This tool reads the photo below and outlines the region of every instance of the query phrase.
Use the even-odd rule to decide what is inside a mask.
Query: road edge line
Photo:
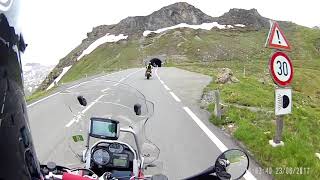
[[[28,105],[27,104],[27,108],[28,108],[45,100],[56,95],[60,93],[62,91],[58,91],[60,92],[57,92],[41,99],[32,103]],[[119,72],[115,72],[105,75],[92,79],[92,80],[96,80],[96,79],[104,77],[115,74],[123,71],[118,71]],[[88,82],[90,81],[84,81],[84,82],[74,85],[66,89],[71,89],[75,87],[79,86]],[[133,74],[142,70],[142,69],[139,70],[134,72],[126,76],[126,78],[130,77]],[[126,70],[122,70],[124,71]]]
[[[97,102],[99,101],[97,100],[99,100],[105,95],[102,95],[100,96],[92,103],[84,109],[81,113],[85,113],[88,110]],[[142,69],[142,68],[129,74],[123,78],[121,78],[121,80],[117,83],[114,85],[112,86],[116,86],[120,84],[119,82],[120,82],[125,80],[134,74],[144,69]],[[69,128],[75,121],[76,123],[76,118],[75,120],[74,118],[64,126],[67,128]],[[103,91],[103,92],[108,90],[111,88],[107,88],[101,91]]]
[[[163,84],[164,88],[169,91],[170,91],[170,89],[167,85]]]
[[[226,145],[224,145],[220,139],[202,122],[188,107],[183,107],[183,108],[187,113],[194,121],[204,132],[214,144],[218,147],[221,152],[224,152],[229,149]],[[256,179],[248,169],[243,177],[247,180],[256,180]]]
[[[169,92],[174,99],[178,102],[181,102],[181,100],[171,91]]]
[[[56,95],[60,93],[62,91],[58,91],[60,92],[57,92],[48,96],[43,98],[28,105],[27,104],[27,108],[28,108],[34,105],[47,99]]]
[[[100,96],[95,100],[88,106],[83,110],[82,109],[81,113],[85,113],[87,111],[95,104],[104,96],[104,94]],[[64,126],[68,128],[69,127],[75,122],[78,121],[74,118]]]

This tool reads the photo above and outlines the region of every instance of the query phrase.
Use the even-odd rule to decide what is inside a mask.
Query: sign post
[[[276,133],[274,139],[269,141],[270,145],[274,146],[273,147],[281,146],[285,145],[284,144],[282,140],[282,136],[283,124],[283,117],[282,115],[280,116],[276,116]]]
[[[271,141],[270,139],[268,143],[274,147],[283,146],[284,144],[282,140],[282,133],[284,124],[283,119],[285,114],[290,114],[292,110],[292,89],[289,87],[292,81],[294,72],[292,63],[290,59],[283,51],[291,51],[291,48],[283,32],[280,28],[277,22],[270,21],[270,25],[271,27],[267,39],[265,46],[269,48],[276,49],[270,59],[269,64],[269,68],[270,74],[274,82],[278,86],[275,90],[275,100],[276,132],[274,137]]]

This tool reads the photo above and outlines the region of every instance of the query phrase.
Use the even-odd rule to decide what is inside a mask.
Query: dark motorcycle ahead
[[[152,74],[151,70],[147,70],[145,74],[146,78],[149,79],[151,79],[149,78],[153,75]]]

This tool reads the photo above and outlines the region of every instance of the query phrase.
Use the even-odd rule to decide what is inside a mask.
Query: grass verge
[[[319,91],[320,87],[320,77],[315,74],[320,75],[319,69],[314,69],[314,67],[319,65],[319,59],[312,62],[306,61],[302,67],[298,61],[294,62],[296,77],[292,85],[293,90],[293,110],[292,114],[285,116],[284,125],[283,140],[285,143],[285,147],[273,148],[269,145],[268,141],[272,139],[275,133],[275,114],[262,111],[258,109],[265,109],[273,111],[274,103],[274,84],[270,78],[267,68],[267,63],[259,61],[253,62],[222,61],[209,64],[191,63],[187,64],[173,65],[180,68],[205,74],[216,77],[218,68],[229,67],[240,81],[239,83],[227,84],[217,84],[213,81],[206,87],[204,91],[209,91],[219,89],[223,103],[230,104],[225,110],[221,120],[217,120],[213,115],[210,121],[216,125],[223,128],[236,139],[244,144],[248,150],[262,166],[265,170],[272,174],[276,179],[317,179],[320,175],[320,161],[314,154],[320,152],[320,95]],[[238,105],[258,108],[256,112],[237,107]],[[211,113],[214,109],[214,104],[209,104],[208,109]],[[301,172],[298,168],[304,168]]]
[[[35,92],[31,95],[26,97],[26,102],[29,103],[33,102],[49,95],[53,93],[56,88],[53,88],[47,91],[37,91]]]

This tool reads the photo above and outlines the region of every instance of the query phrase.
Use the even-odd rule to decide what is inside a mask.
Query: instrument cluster
[[[133,154],[127,146],[119,143],[100,143],[95,146],[92,150],[92,154],[91,158],[94,163],[99,166],[113,167],[120,168],[127,168],[129,167],[129,163],[133,160]]]

